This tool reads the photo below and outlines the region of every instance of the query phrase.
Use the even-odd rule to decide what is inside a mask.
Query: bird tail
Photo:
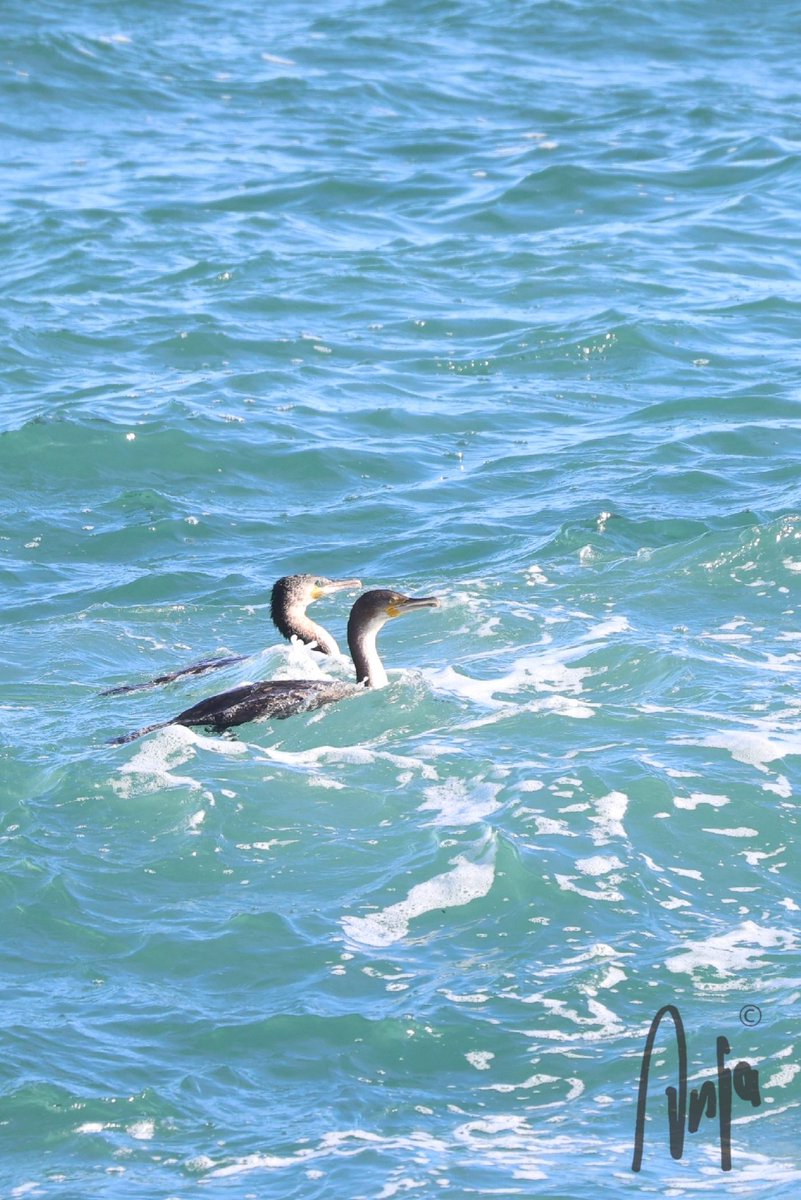
[[[108,740],[106,745],[120,745],[129,743],[149,733],[165,727],[173,722],[166,721],[147,726],[130,733]]]

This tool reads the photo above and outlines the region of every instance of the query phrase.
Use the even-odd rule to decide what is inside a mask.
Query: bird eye
[[[324,588],[326,581],[321,578],[316,578],[313,585],[317,588]]]

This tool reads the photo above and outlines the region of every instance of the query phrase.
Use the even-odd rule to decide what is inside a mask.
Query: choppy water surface
[[[2,411],[2,939],[5,951],[0,1122],[3,1197],[295,1197],[683,1195],[796,1196],[799,1184],[799,725],[801,544],[799,374],[799,19],[795,5],[523,3],[342,3],[69,5],[45,1],[7,11],[2,26]],[[245,679],[349,672],[279,638],[268,620],[272,580],[305,570],[441,597],[443,607],[391,623],[380,638],[391,686],[304,718],[243,727],[235,740],[172,726],[125,747],[105,742]],[[732,1174],[721,1174],[717,1120],[704,1120],[677,1162],[668,1153],[663,1091],[677,1073],[669,1025],[657,1040],[643,1171],[630,1172],[638,1076],[648,1023],[662,1004],[678,1005],[687,1031],[691,1087],[715,1076],[717,1036],[760,1072],[761,1106],[733,1097]],[[97,694],[226,650],[253,656],[219,675],[116,698]],[[347,596],[319,603],[314,614],[343,641]]]

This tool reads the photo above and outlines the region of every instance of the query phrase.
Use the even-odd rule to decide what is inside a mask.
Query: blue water
[[[0,1066],[0,1197],[285,1198],[700,1196],[796,1197],[799,1185],[801,610],[801,278],[798,6],[785,3],[424,2],[103,4],[41,0],[6,10],[0,30],[0,252],[3,264],[0,443],[3,692],[0,701],[3,997]],[[247,679],[349,677],[350,665],[283,642],[269,621],[269,590],[278,576],[304,570],[441,598],[441,607],[390,623],[379,637],[390,686],[303,717],[241,726],[235,739],[173,725],[122,747],[106,742]],[[676,1082],[677,1050],[666,1022],[652,1062],[643,1170],[631,1170],[640,1065],[650,1020],[670,1003],[686,1026],[691,1088],[716,1077],[716,1038],[759,1072],[760,1105],[733,1094],[730,1174],[722,1173],[717,1117],[687,1136],[681,1160],[670,1158],[663,1088]],[[249,659],[215,674],[118,697],[98,693],[229,651]],[[349,596],[340,594],[313,609],[343,645]]]

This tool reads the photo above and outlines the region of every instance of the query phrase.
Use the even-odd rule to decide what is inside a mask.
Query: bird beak
[[[325,596],[341,590],[354,590],[362,587],[361,580],[352,578],[351,579],[333,580],[320,588],[316,589],[319,597]]]
[[[440,606],[440,600],[436,597],[404,597],[397,605],[393,605],[389,611],[391,617],[399,616],[411,611],[426,608],[436,608]]]

